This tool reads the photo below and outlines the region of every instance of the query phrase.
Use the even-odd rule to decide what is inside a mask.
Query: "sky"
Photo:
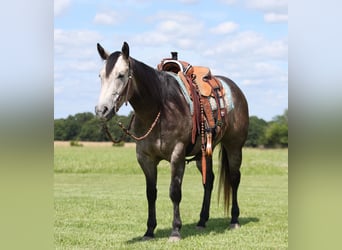
[[[100,81],[98,75],[103,63],[95,49],[98,42],[109,52],[120,51],[124,41],[128,42],[130,49],[130,56],[154,68],[164,57],[169,57],[171,51],[177,51],[179,59],[197,65],[209,67],[214,74],[227,76],[237,83],[246,96],[249,106],[249,114],[270,121],[275,117],[283,114],[288,107],[288,0],[214,0],[210,1],[192,0],[166,0],[162,1],[146,0],[95,1],[85,0],[54,0],[54,118],[57,119],[84,112],[93,112],[100,92]],[[126,115],[133,109],[129,106],[123,106],[118,114]]]

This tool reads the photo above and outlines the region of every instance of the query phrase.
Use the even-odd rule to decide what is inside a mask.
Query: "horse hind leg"
[[[241,149],[237,149],[239,150],[229,150],[228,153],[229,165],[231,178],[232,196],[231,220],[230,227],[232,229],[239,228],[240,226],[238,218],[239,218],[240,212],[238,204],[238,190],[240,182],[241,176],[240,168],[242,159],[242,154]]]
[[[202,207],[200,215],[200,219],[198,223],[197,222],[197,227],[198,229],[202,229],[206,227],[206,222],[208,221],[210,213],[210,209],[211,197],[213,187],[214,179],[214,174],[212,170],[212,157],[207,157],[206,162],[207,166],[206,171],[206,182],[203,186],[204,190],[204,194],[203,198]],[[197,167],[203,176],[202,170],[202,167],[201,160],[197,160],[196,163]]]
[[[219,182],[225,183],[224,188],[229,190],[225,191],[226,208],[228,212],[229,206],[230,190],[231,187],[232,197],[231,219],[230,226],[231,229],[235,229],[240,227],[239,220],[240,211],[238,203],[238,189],[240,182],[241,176],[240,169],[242,158],[242,152],[241,148],[229,148],[227,151],[226,147],[222,146],[221,151],[221,181]]]

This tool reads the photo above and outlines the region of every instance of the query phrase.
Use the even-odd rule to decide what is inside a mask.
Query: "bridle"
[[[133,81],[133,72],[130,66],[130,60],[129,62],[129,73],[127,82],[125,84],[120,92],[114,92],[113,95],[118,95],[118,97],[113,106],[114,111],[116,112],[118,111],[117,106],[116,108],[118,102],[120,102],[121,98],[125,97],[125,103],[127,106],[129,92]],[[159,111],[155,119],[150,127],[146,133],[142,136],[138,137],[132,134],[129,130],[131,129],[131,125],[135,117],[134,113],[129,123],[128,128],[125,128],[123,124],[120,122],[116,122],[116,123],[124,132],[124,133],[132,138],[137,141],[143,140],[144,139],[150,134],[160,118],[161,112]],[[110,132],[107,124],[105,120],[102,120],[102,124],[104,131],[107,135],[110,140],[115,144],[121,142],[123,138],[126,135],[122,135],[119,140],[115,140],[112,136]]]
[[[126,98],[125,99],[125,105],[127,105],[129,92],[132,84],[132,79],[133,79],[132,75],[132,71],[130,67],[129,65],[129,73],[127,82],[124,85],[121,91],[119,92],[114,91],[112,95],[118,95],[118,97],[113,105],[114,111],[116,112],[120,109],[116,107],[118,102],[120,102],[122,97]]]

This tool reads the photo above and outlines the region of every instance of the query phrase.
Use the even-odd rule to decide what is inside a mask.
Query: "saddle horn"
[[[178,52],[171,52],[172,59],[174,60],[178,60]]]

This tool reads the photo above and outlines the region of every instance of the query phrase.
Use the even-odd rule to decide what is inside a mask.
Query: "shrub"
[[[112,146],[115,147],[123,147],[125,143],[124,141],[121,141],[117,143],[113,143]]]
[[[73,140],[71,141],[70,142],[70,146],[83,147],[83,144],[79,143],[79,141]]]

